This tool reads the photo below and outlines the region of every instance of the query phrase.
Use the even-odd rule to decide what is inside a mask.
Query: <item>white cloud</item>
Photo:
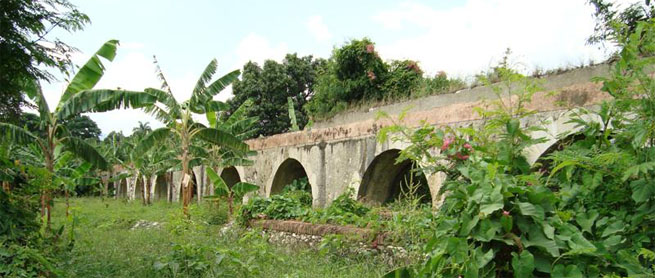
[[[328,29],[327,25],[323,22],[323,17],[318,15],[314,15],[316,16],[311,16],[308,20],[306,24],[308,29],[315,39],[319,42],[323,42],[327,41],[332,38],[332,35]]]
[[[265,60],[271,59],[272,60],[281,61],[288,52],[288,47],[286,43],[278,43],[274,45],[265,37],[255,33],[250,33],[239,42],[236,48],[235,53],[237,57],[235,65],[230,68],[241,68],[246,62],[251,61],[258,63],[261,66]]]
[[[585,45],[585,40],[593,30],[592,8],[583,1],[557,0],[550,1],[502,0],[469,0],[462,6],[441,10],[437,10],[425,5],[409,2],[402,3],[390,10],[378,12],[372,19],[390,32],[419,31],[417,35],[379,45],[378,49],[384,59],[417,59],[425,72],[433,74],[442,69],[451,75],[468,76],[487,69],[496,63],[507,47],[511,48],[515,59],[521,62],[525,70],[531,70],[537,66],[548,69],[569,64],[575,65],[592,59],[598,61],[605,57],[605,53],[594,47]]]

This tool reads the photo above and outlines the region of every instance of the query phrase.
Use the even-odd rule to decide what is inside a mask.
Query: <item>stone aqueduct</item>
[[[326,206],[339,195],[350,188],[369,201],[383,202],[389,198],[393,191],[394,182],[408,168],[408,164],[394,164],[399,150],[407,147],[405,143],[388,140],[380,143],[376,137],[380,127],[390,124],[389,120],[375,120],[379,110],[393,116],[410,107],[403,123],[410,126],[419,126],[423,121],[436,126],[455,126],[474,125],[482,120],[472,108],[483,106],[487,100],[492,100],[497,97],[488,87],[478,87],[451,94],[427,97],[380,107],[367,111],[353,112],[336,116],[329,121],[318,123],[310,130],[287,133],[246,141],[256,153],[253,166],[218,169],[228,186],[242,180],[261,186],[258,195],[267,196],[280,192],[285,185],[298,178],[306,176],[310,184],[314,207]],[[557,142],[559,135],[573,131],[575,125],[568,123],[573,109],[580,107],[592,107],[610,96],[600,91],[601,85],[590,81],[593,76],[605,76],[609,70],[607,64],[593,67],[575,70],[545,78],[541,84],[545,91],[536,93],[528,107],[540,111],[524,121],[523,125],[542,125],[546,129],[534,137],[546,137],[548,142],[534,146],[525,153],[532,164],[551,146]],[[156,183],[151,192],[155,199],[180,200],[181,172],[170,172],[164,176],[156,177]],[[116,196],[131,199],[143,198],[143,187],[136,183],[134,177],[115,182]],[[209,184],[203,166],[193,168],[197,200],[213,193],[213,189]],[[438,203],[437,193],[442,181],[441,174],[425,175],[434,206]]]

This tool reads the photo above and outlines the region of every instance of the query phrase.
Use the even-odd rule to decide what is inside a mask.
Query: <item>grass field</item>
[[[208,205],[193,205],[192,210],[192,220],[183,221],[180,204],[158,202],[150,206],[144,206],[137,202],[127,202],[119,200],[94,198],[71,199],[72,217],[65,218],[64,203],[58,200],[53,213],[55,226],[66,224],[65,236],[70,237],[71,226],[74,226],[74,244],[71,251],[63,260],[66,277],[358,277],[378,277],[390,269],[375,256],[369,255],[346,256],[297,246],[281,246],[269,243],[255,231],[236,231],[221,233],[225,216],[225,210],[210,209]],[[160,222],[158,227],[131,229],[137,221]]]

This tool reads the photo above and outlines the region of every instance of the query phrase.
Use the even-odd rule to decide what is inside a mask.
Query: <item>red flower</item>
[[[366,45],[366,52],[369,53],[373,53],[375,51],[374,46],[373,44],[370,44]]]
[[[457,159],[461,160],[465,160],[469,158],[469,155],[462,155],[462,154],[458,152],[457,154],[456,152],[456,155]]]

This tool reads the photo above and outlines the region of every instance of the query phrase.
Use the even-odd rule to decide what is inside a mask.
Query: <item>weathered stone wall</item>
[[[235,169],[240,180],[260,185],[259,196],[269,196],[279,191],[281,184],[305,173],[311,186],[314,207],[323,207],[350,188],[360,196],[379,201],[383,199],[375,194],[384,194],[389,181],[384,175],[395,171],[392,152],[406,147],[406,143],[389,140],[380,143],[376,137],[379,129],[393,123],[390,119],[376,120],[377,111],[385,111],[395,120],[400,111],[408,110],[402,124],[415,127],[425,123],[435,126],[456,126],[481,125],[482,119],[474,108],[487,106],[490,100],[498,98],[489,88],[479,87],[445,95],[433,96],[380,107],[366,111],[356,111],[340,115],[328,121],[315,124],[314,129],[276,135],[246,141],[256,153],[253,166],[230,169],[233,178]],[[533,146],[525,152],[531,163],[535,162],[543,152],[556,142],[561,134],[574,130],[575,126],[567,123],[571,116],[571,110],[580,107],[593,107],[610,96],[600,91],[600,84],[590,82],[592,77],[607,75],[607,64],[573,71],[541,80],[544,91],[536,93],[526,107],[540,112],[523,120],[523,125],[538,125],[544,127],[544,131],[537,132],[532,136],[548,138],[547,142]],[[197,166],[194,170],[197,184],[196,193],[199,200],[204,195],[211,194],[213,188],[208,183],[204,168]],[[437,193],[443,179],[442,175],[425,173],[434,205],[440,203]],[[170,180],[173,184],[168,189],[169,200],[177,202],[180,198],[181,173],[175,172]],[[136,189],[128,183],[128,191]],[[218,169],[217,173],[222,174],[223,169]],[[380,174],[380,178],[369,177]],[[504,97],[503,102],[512,100]],[[127,195],[135,197],[135,192]]]

